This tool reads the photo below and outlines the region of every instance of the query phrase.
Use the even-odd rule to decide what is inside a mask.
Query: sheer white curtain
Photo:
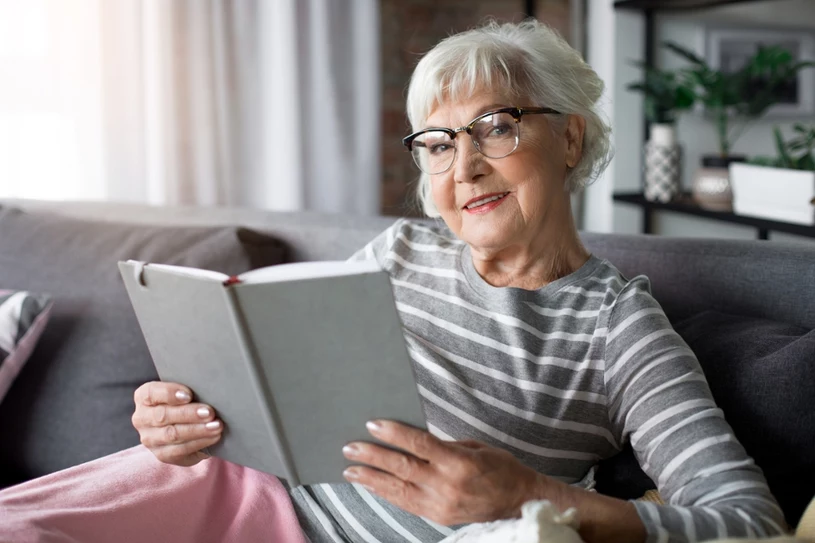
[[[304,209],[370,214],[379,212],[379,26],[376,0],[47,0],[30,0],[46,16],[48,33],[60,27],[67,40],[85,44],[83,50],[69,52],[84,71],[52,92],[57,95],[73,92],[76,106],[54,113],[75,128],[61,140],[80,142],[82,151],[71,151],[74,183],[61,185],[54,175],[43,175],[29,159],[15,159],[13,174],[20,182],[0,184],[0,195],[24,197],[93,198],[166,204],[234,205],[289,210]],[[15,112],[25,111],[31,105],[5,100]],[[3,134],[0,130],[0,179],[4,173]],[[0,0],[0,9],[20,12],[10,0]],[[0,70],[1,84],[9,76]],[[30,121],[28,131],[38,131]],[[0,93],[0,116],[4,105]]]

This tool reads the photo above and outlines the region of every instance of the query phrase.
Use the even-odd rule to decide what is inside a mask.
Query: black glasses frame
[[[427,132],[434,131],[441,131],[447,133],[453,141],[460,132],[465,132],[472,137],[472,131],[474,126],[482,119],[488,116],[503,113],[508,113],[513,117],[516,123],[520,123],[523,116],[529,114],[560,114],[560,112],[548,107],[507,107],[486,112],[473,119],[469,124],[455,129],[440,127],[430,127],[411,134],[401,140],[409,152],[413,152],[413,141],[419,136]]]

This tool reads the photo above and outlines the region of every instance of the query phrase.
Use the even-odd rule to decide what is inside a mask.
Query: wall
[[[626,82],[636,79],[638,72],[628,61],[642,57],[644,34],[643,17],[639,14],[613,8],[614,0],[587,0],[587,61],[607,85],[600,105],[602,112],[612,127],[612,145],[614,149],[614,158],[604,173],[585,190],[584,203],[585,209],[581,228],[588,231],[605,232],[638,232],[641,214],[634,208],[612,205],[612,193],[616,191],[640,191],[640,157],[643,134],[642,100],[639,95],[625,91]]]
[[[382,213],[397,215],[418,215],[413,193],[418,172],[405,148],[401,144],[401,139],[411,132],[406,117],[404,104],[408,82],[413,69],[423,54],[448,35],[475,27],[489,16],[501,21],[520,21],[525,17],[526,1],[520,0],[382,0],[380,10],[381,15],[382,79],[383,88],[382,162],[383,175],[382,198]],[[537,0],[535,12],[536,16],[556,28],[568,39],[570,24],[569,0]]]

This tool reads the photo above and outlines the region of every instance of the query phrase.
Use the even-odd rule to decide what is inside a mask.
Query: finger
[[[379,470],[393,475],[404,481],[408,481],[416,483],[422,483],[433,477],[432,470],[427,462],[407,453],[393,450],[370,443],[355,442],[347,444],[343,449],[343,454],[350,460],[371,466]]]
[[[204,423],[212,421],[215,417],[215,413],[213,408],[205,404],[196,403],[179,406],[171,406],[163,404],[151,407],[137,407],[133,417],[133,425],[138,428],[153,427],[161,427],[173,424],[187,424]]]
[[[210,439],[214,437],[218,437],[222,434],[223,428],[221,421],[216,420],[208,423],[168,425],[160,428],[146,428],[140,431],[140,439],[142,444],[147,447],[152,449],[169,445],[182,444],[196,441],[202,439]]]
[[[459,446],[463,448],[470,449],[474,450],[481,449],[488,447],[485,443],[479,441],[473,440],[463,440],[461,441],[447,442],[455,446]]]
[[[441,460],[448,457],[456,448],[432,435],[427,431],[393,421],[381,420],[369,421],[366,426],[371,434],[382,441],[412,454],[421,459],[432,462]]]
[[[391,503],[406,510],[410,510],[410,505],[416,501],[415,497],[419,490],[415,485],[392,475],[369,467],[361,466],[351,466],[342,473],[348,482],[360,484],[370,491],[384,498]]]
[[[150,450],[161,461],[167,463],[184,466],[190,466],[195,464],[209,455],[200,450],[213,445],[220,439],[220,435],[212,437],[188,442],[182,444],[168,445]]]
[[[154,406],[163,404],[172,405],[182,405],[188,403],[192,400],[192,391],[187,387],[183,385],[175,383],[168,383],[155,381],[146,383],[138,388],[134,394],[134,400],[137,405]]]

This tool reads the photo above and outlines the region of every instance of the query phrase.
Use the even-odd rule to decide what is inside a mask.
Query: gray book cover
[[[396,420],[424,429],[426,425],[388,275],[373,263],[346,262],[290,264],[253,271],[233,279],[216,272],[130,261],[119,263],[121,274],[155,365],[162,380],[182,383],[194,390],[196,400],[211,404],[225,424],[223,439],[209,450],[215,456],[278,476],[292,485],[344,482],[342,472],[349,464],[340,451],[348,441],[375,441],[365,429],[365,422],[376,418]]]

